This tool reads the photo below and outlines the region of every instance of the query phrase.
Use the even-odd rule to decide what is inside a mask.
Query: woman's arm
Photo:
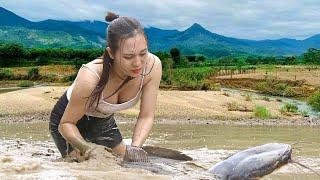
[[[72,93],[70,100],[66,108],[59,125],[59,131],[64,138],[75,148],[78,149],[83,155],[90,147],[88,144],[83,138],[80,133],[76,125],[78,121],[82,118],[86,111],[86,109],[89,103],[90,102],[86,103],[94,88],[98,81],[98,77],[86,68],[81,68],[78,73],[77,77]]]
[[[132,146],[136,146],[141,147],[145,141],[149,134],[153,124],[155,109],[156,107],[157,95],[162,74],[162,67],[160,59],[157,56],[153,55],[155,58],[155,63],[153,68],[150,74],[151,79],[145,84],[143,88],[140,107],[140,111],[137,122],[135,126],[133,135],[132,140]]]

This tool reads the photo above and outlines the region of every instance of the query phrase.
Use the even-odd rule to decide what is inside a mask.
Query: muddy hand
[[[145,163],[149,162],[148,156],[147,152],[140,147],[138,147],[127,145],[126,148],[126,152],[124,157],[124,161],[133,162],[145,162]]]
[[[99,145],[92,143],[87,143],[90,144],[90,148],[87,149],[85,153],[81,156],[78,156],[78,162],[83,162],[81,161],[87,160],[92,158],[96,159],[103,158],[113,158],[112,150],[111,149],[104,146]]]

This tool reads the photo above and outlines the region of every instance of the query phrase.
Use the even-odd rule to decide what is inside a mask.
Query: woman
[[[111,148],[113,153],[118,154],[127,161],[147,161],[147,154],[141,147],[148,136],[153,124],[157,95],[162,73],[161,62],[158,57],[148,52],[147,45],[147,39],[144,33],[142,25],[135,19],[127,17],[121,17],[109,12],[105,19],[110,23],[107,29],[107,46],[102,58],[94,60],[86,64],[81,67],[74,82],[57,102],[52,111],[50,118],[50,124],[49,128],[55,143],[63,158],[68,154],[74,154],[79,153],[87,158],[99,152],[93,145],[93,143]],[[141,97],[140,112],[134,128],[131,145],[125,145],[119,130],[115,122],[113,114],[118,111],[130,108],[137,103]]]

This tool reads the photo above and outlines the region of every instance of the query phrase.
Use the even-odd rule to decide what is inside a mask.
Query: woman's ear
[[[112,54],[111,49],[108,47],[106,47],[106,49],[111,59],[115,59],[114,58]]]

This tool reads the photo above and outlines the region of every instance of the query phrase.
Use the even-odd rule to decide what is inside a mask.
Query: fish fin
[[[191,157],[179,151],[171,149],[161,147],[151,146],[143,146],[142,148],[150,155],[166,158],[170,159],[186,161],[189,161],[194,160]]]

